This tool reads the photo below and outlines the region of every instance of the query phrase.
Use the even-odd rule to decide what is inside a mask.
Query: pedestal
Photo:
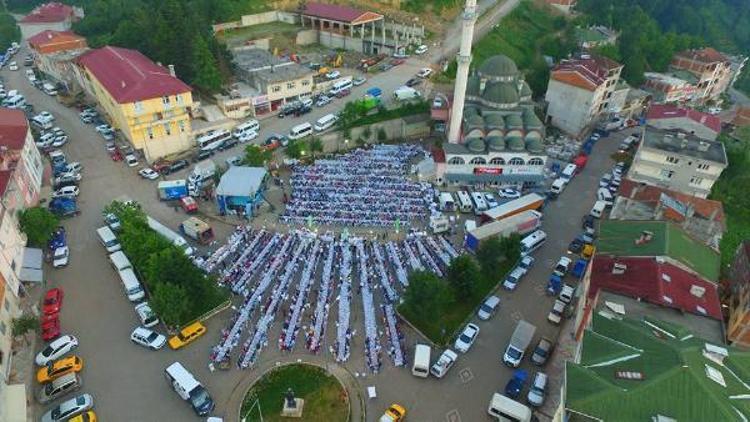
[[[297,418],[301,418],[302,416],[303,408],[304,404],[304,400],[299,398],[294,398],[296,406],[294,407],[288,407],[286,399],[283,400],[283,408],[281,414],[282,417]]]

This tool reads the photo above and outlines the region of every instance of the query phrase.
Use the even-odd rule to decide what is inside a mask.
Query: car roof
[[[494,304],[495,305],[499,303],[500,302],[500,298],[496,296],[492,295],[485,299],[484,304],[492,305]]]
[[[148,337],[153,331],[148,329],[148,328],[138,326],[134,329],[133,334],[137,334],[142,336],[144,337]]]

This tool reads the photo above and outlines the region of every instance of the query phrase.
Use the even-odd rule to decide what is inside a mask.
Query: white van
[[[313,129],[317,132],[322,132],[330,128],[335,124],[338,119],[337,115],[331,114],[327,114],[316,121]]]
[[[3,106],[8,108],[15,109],[21,108],[25,106],[26,102],[25,98],[21,95],[14,95],[16,96],[9,97],[4,100],[2,104]]]
[[[335,82],[329,91],[330,96],[334,96],[338,94],[342,91],[352,88],[353,84],[351,78],[345,78]]]
[[[107,252],[112,253],[120,250],[121,247],[116,237],[110,228],[106,226],[97,229],[97,233],[99,237],[100,241],[107,251]]]
[[[547,236],[545,232],[541,230],[538,230],[525,237],[521,240],[521,253],[523,257],[529,254],[540,247],[546,242]]]
[[[488,408],[488,413],[494,417],[501,421],[531,422],[532,412],[528,407],[518,402],[498,393],[494,393]]]
[[[472,192],[471,197],[474,203],[474,215],[480,215],[489,208],[486,202],[483,194],[479,192]]]
[[[430,358],[431,350],[428,345],[421,344],[417,344],[415,348],[414,360],[413,361],[412,374],[415,376],[425,378],[428,376],[430,367]]]
[[[206,390],[194,377],[191,373],[178,362],[174,362],[165,369],[165,376],[179,396],[184,400],[189,402],[197,414],[201,416],[205,416],[215,409],[215,404]]]
[[[614,203],[614,198],[612,194],[609,189],[605,188],[599,188],[597,192],[597,200],[605,202],[606,207],[612,207]]]
[[[455,209],[455,202],[453,197],[450,192],[443,192],[439,194],[439,210],[446,212],[453,212]]]
[[[243,123],[235,127],[235,128],[232,134],[233,138],[239,139],[243,135],[250,132],[258,132],[260,128],[258,120],[250,120]]]
[[[577,168],[577,164],[568,164],[563,170],[561,176],[561,178],[566,179],[564,180],[570,181],[576,173]]]
[[[560,195],[566,186],[567,184],[567,180],[563,178],[557,178],[552,184],[550,188],[550,193],[556,196]]]
[[[132,265],[126,255],[122,251],[118,251],[108,255],[111,263],[117,272],[123,271],[127,269],[131,269]]]
[[[288,138],[291,140],[295,140],[304,138],[311,135],[313,131],[313,128],[311,124],[307,122],[303,123],[293,127],[290,131]]]
[[[471,199],[469,195],[466,191],[458,191],[457,194],[459,206],[460,211],[464,213],[471,212],[473,209],[473,205]]]
[[[604,211],[606,207],[606,203],[603,201],[600,200],[596,201],[590,212],[590,215],[596,218],[601,218]]]
[[[143,289],[135,274],[133,270],[129,268],[118,272],[124,287],[126,294],[128,298],[131,302],[136,302],[142,300],[145,296]]]

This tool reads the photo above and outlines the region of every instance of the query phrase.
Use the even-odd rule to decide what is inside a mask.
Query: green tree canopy
[[[150,304],[153,308],[154,312],[158,314],[166,325],[171,327],[175,327],[186,322],[186,317],[190,311],[190,302],[186,289],[179,285],[171,283],[161,283],[156,285],[152,292],[150,300]]]
[[[194,78],[193,83],[198,87],[209,92],[215,92],[220,90],[222,82],[218,69],[215,57],[211,53],[205,39],[200,35],[196,35],[193,47],[193,58],[192,63]]]
[[[266,163],[270,161],[272,157],[272,151],[264,149],[259,146],[254,144],[250,144],[245,147],[245,155],[243,159],[243,164],[248,166],[257,167],[264,167]]]
[[[404,308],[415,317],[424,320],[430,320],[434,315],[442,312],[450,303],[451,299],[451,295],[445,283],[434,274],[430,272],[422,271],[414,272],[409,275],[409,285],[404,294]]]
[[[19,222],[21,231],[27,236],[28,245],[39,248],[45,248],[50,239],[53,232],[58,227],[59,221],[58,217],[56,216],[47,209],[43,207],[33,207],[22,211],[20,215]]]
[[[465,253],[452,260],[447,271],[447,280],[452,287],[457,298],[463,300],[471,298],[473,294],[475,285],[478,283],[481,276],[479,267],[474,259]]]

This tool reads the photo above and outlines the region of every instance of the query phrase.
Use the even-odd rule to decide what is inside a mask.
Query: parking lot
[[[70,265],[62,270],[46,269],[47,287],[62,287],[66,293],[61,316],[62,332],[77,335],[81,344],[75,353],[84,359],[84,391],[94,395],[96,413],[105,420],[141,421],[146,420],[194,420],[194,413],[171,389],[163,377],[163,369],[173,361],[180,361],[205,384],[217,403],[216,414],[234,421],[244,387],[253,370],[211,372],[208,367],[209,354],[232,313],[226,312],[208,321],[208,334],[183,350],[152,352],[131,344],[127,336],[139,322],[106,258],[105,252],[96,238],[95,229],[103,225],[101,209],[112,200],[124,194],[140,202],[149,214],[175,228],[186,216],[157,201],[154,182],[141,179],[135,170],[109,158],[102,139],[92,127],[81,123],[76,110],[67,108],[29,84],[20,71],[2,70],[6,86],[20,90],[37,111],[50,111],[70,139],[63,148],[69,160],[83,163],[83,178],[79,200],[80,216],[65,221],[71,252]],[[586,168],[557,199],[547,206],[543,228],[548,234],[547,244],[536,253],[537,263],[514,292],[500,291],[501,309],[491,321],[477,323],[482,331],[470,352],[462,356],[444,379],[416,379],[405,369],[387,365],[375,376],[367,370],[362,336],[353,340],[351,358],[344,365],[350,372],[365,375],[358,378],[361,393],[369,385],[377,386],[378,398],[366,402],[369,420],[373,420],[393,401],[405,406],[412,417],[425,421],[460,420],[468,421],[487,420],[486,407],[492,392],[502,390],[511,373],[499,360],[517,320],[524,319],[538,326],[537,335],[555,336],[557,329],[545,320],[554,300],[545,294],[546,284],[553,267],[571,239],[580,232],[581,217],[591,209],[601,174],[611,168],[610,154],[616,151],[624,134],[619,133],[598,142]],[[406,63],[373,78],[359,89],[379,86],[387,95],[413,75],[422,65],[411,59]],[[343,105],[335,100],[330,106],[315,109],[303,118],[268,119],[261,122],[261,134],[255,142],[259,142],[272,132],[286,133],[289,127],[302,121],[313,121]],[[320,361],[299,345],[291,351],[281,352],[270,346],[260,357],[259,366],[300,358]],[[362,329],[364,319],[360,301],[353,301],[351,325]],[[405,352],[408,357],[420,339],[405,327]],[[234,228],[217,222],[214,229],[220,241]],[[238,148],[217,154],[213,159],[218,163],[240,152]],[[281,324],[277,324],[268,338],[278,338]],[[47,408],[35,406],[37,417]],[[555,367],[552,381],[562,372]],[[549,391],[556,393],[559,389],[554,383]],[[179,177],[189,170],[182,170],[173,177]]]

